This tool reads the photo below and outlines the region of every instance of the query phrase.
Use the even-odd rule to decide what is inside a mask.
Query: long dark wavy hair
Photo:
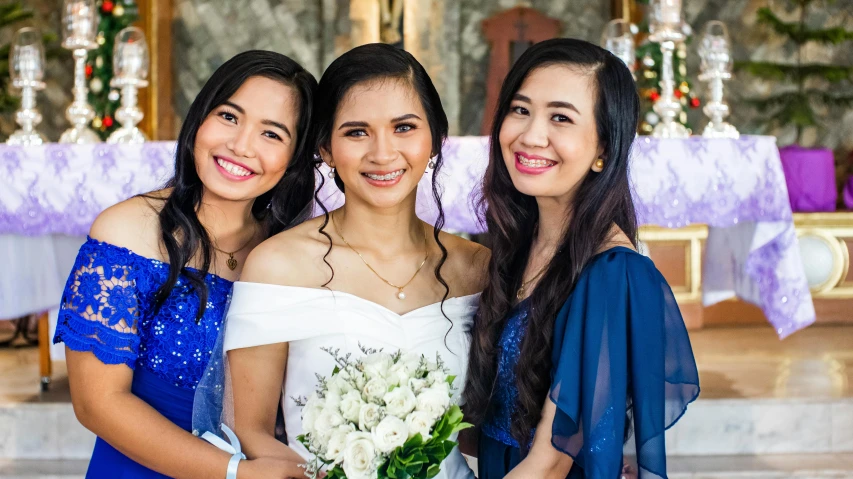
[[[273,188],[256,198],[252,206],[252,214],[259,221],[267,237],[302,222],[310,213],[315,181],[312,156],[314,143],[309,135],[317,83],[315,78],[295,61],[279,53],[255,50],[238,54],[219,67],[205,84],[191,105],[178,137],[175,164],[175,175],[167,184],[172,190],[159,214],[161,240],[169,255],[169,276],[155,293],[155,303],[158,310],[169,296],[180,275],[184,275],[198,294],[200,305],[196,321],[204,314],[208,293],[204,280],[212,261],[212,243],[207,231],[198,218],[197,211],[201,204],[204,188],[196,170],[194,150],[197,131],[212,110],[224,103],[251,77],[264,77],[292,87],[299,99],[295,149],[284,176]],[[189,269],[188,264],[196,258],[201,264],[198,269]]]
[[[514,96],[530,73],[536,69],[552,65],[565,65],[590,76],[596,93],[595,112],[597,131],[605,162],[602,172],[587,174],[581,182],[570,206],[571,216],[556,253],[529,298],[526,328],[515,373],[518,394],[511,426],[511,433],[526,454],[533,430],[541,418],[541,412],[550,387],[551,353],[555,316],[568,297],[585,265],[610,240],[612,225],[618,226],[636,245],[637,223],[628,176],[628,159],[638,120],[639,100],[631,73],[622,61],[604,49],[584,41],[573,39],[554,39],[535,44],[521,55],[503,82],[491,134],[490,160],[485,174],[483,194],[486,222],[492,244],[492,255],[488,270],[488,284],[481,296],[478,314],[475,318],[466,385],[464,392],[466,419],[480,425],[487,416],[496,385],[500,336],[519,289],[537,231],[538,211],[536,199],[521,193],[514,187],[502,155],[499,134]]]
[[[449,287],[441,274],[441,269],[447,258],[447,250],[438,237],[446,219],[441,204],[441,191],[437,183],[437,177],[443,163],[442,146],[448,135],[448,121],[438,93],[426,70],[410,53],[387,44],[375,43],[356,47],[345,53],[331,63],[320,79],[315,106],[315,136],[318,147],[330,152],[332,131],[339,107],[350,90],[357,85],[376,80],[399,80],[407,82],[416,93],[426,114],[432,140],[431,149],[434,163],[431,190],[438,207],[438,216],[433,229],[433,236],[442,253],[441,257],[434,270],[436,278],[445,290],[441,306],[449,294]],[[322,202],[318,202],[324,213],[324,220],[319,231],[329,240],[329,247],[323,259],[333,272],[326,286],[334,279],[334,270],[326,259],[332,249],[332,238],[325,230],[329,222],[329,214]],[[346,187],[337,174],[333,181],[343,193]]]

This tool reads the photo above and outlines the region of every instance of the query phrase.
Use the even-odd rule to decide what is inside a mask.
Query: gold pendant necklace
[[[534,277],[527,281],[522,283],[520,287],[517,292],[516,296],[517,300],[521,301],[525,298],[526,286],[528,285],[540,277],[544,273],[547,268],[547,265],[541,269]]]
[[[335,215],[331,215],[335,230],[338,235],[349,248],[359,256],[362,261],[379,279],[397,290],[396,296],[399,300],[403,300],[407,297],[403,289],[406,287],[413,281],[427,261],[429,257],[429,253],[427,249],[427,243],[426,234],[423,233],[423,241],[426,252],[424,259],[417,269],[413,276],[402,286],[395,285],[380,275],[366,260],[361,253],[352,246],[344,237],[341,232],[341,229],[338,225]]]
[[[253,233],[245,244],[238,249],[232,252],[223,251],[214,245],[212,247],[217,251],[223,254],[227,254],[229,257],[226,261],[227,266],[232,272],[236,269],[238,265],[238,260],[233,256],[247,247],[251,243],[255,236],[254,230]]]

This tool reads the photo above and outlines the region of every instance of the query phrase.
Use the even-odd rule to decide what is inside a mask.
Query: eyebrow
[[[288,137],[292,138],[292,135],[289,129],[282,123],[271,120],[266,119],[261,121],[261,124],[275,127],[281,129]],[[240,106],[230,101],[226,101],[222,104],[229,106],[234,109],[241,114],[245,114],[245,110]]]
[[[548,107],[559,108],[563,108],[571,110],[575,112],[580,115],[581,114],[577,108],[572,103],[561,101],[552,101],[547,104]],[[532,103],[530,98],[517,93],[513,96],[515,100]]]
[[[362,121],[350,121],[344,123],[340,125],[339,130],[346,128],[351,128],[355,127],[362,128],[366,128],[370,125],[366,122]],[[412,119],[422,120],[418,115],[412,113],[408,113],[391,119],[389,123],[397,123],[405,120]]]

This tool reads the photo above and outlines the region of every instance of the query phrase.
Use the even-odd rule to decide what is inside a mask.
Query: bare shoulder
[[[636,248],[629,237],[617,226],[615,225],[611,228],[610,237],[600,249],[599,252],[607,250],[616,247],[624,247],[636,251]]]
[[[161,190],[149,194],[132,197],[108,208],[99,214],[91,226],[89,234],[93,239],[129,249],[140,255],[157,259],[163,259],[159,248],[160,240],[159,213],[168,195]]]
[[[439,236],[442,243],[448,250],[448,256],[443,271],[447,271],[443,275],[451,287],[451,295],[456,296],[463,296],[477,293],[483,290],[486,284],[488,264],[491,256],[490,250],[482,245],[455,235],[443,232]]]
[[[323,257],[328,250],[329,240],[318,231],[323,222],[323,217],[318,217],[307,221],[295,227],[280,233],[266,240],[256,247],[249,255],[241,275],[240,281],[316,288],[321,286],[330,280],[331,271],[323,261]]]

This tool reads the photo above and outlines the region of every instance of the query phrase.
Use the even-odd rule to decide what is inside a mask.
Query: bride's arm
[[[227,353],[230,367],[234,402],[235,432],[239,437],[245,453],[249,458],[264,457],[275,457],[301,463],[306,461],[298,454],[274,437],[275,424],[286,366],[288,347],[287,343],[273,344],[232,350]]]

